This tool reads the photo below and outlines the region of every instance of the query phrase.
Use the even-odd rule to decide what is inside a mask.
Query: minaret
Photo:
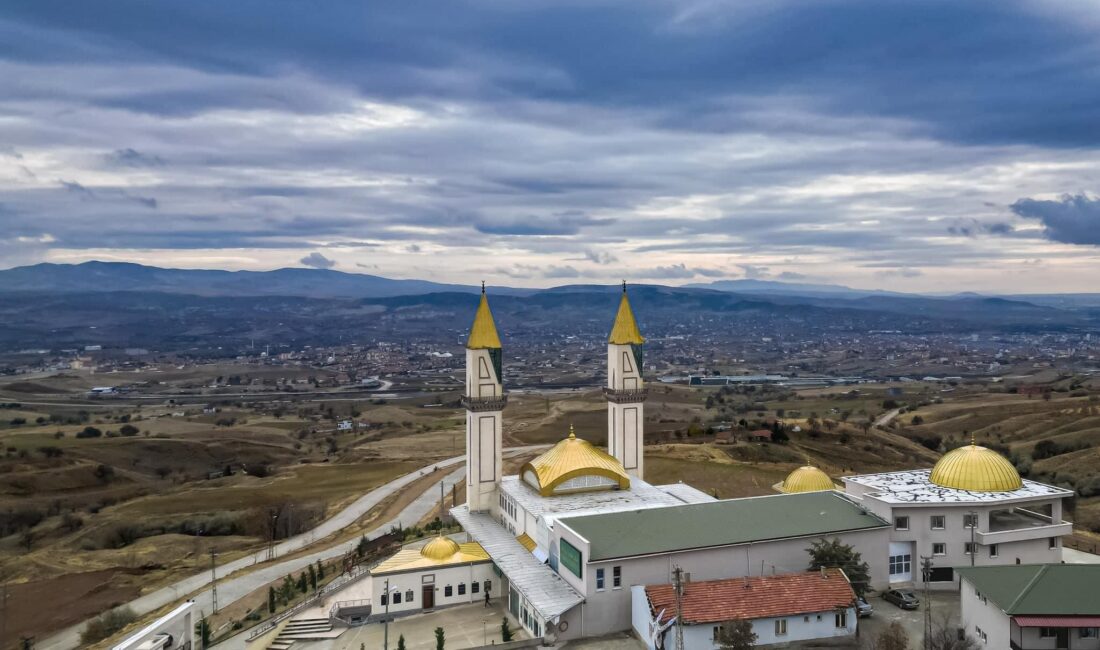
[[[502,437],[502,413],[506,399],[503,392],[502,371],[502,345],[488,303],[483,282],[480,301],[466,346],[466,394],[463,400],[466,411],[466,488],[468,509],[472,512],[487,512],[497,500],[497,490],[501,481]]]
[[[609,453],[619,461],[630,476],[642,479],[644,466],[643,451],[643,407],[647,394],[642,377],[642,345],[644,341],[636,322],[626,292],[625,280],[617,314],[608,341],[608,384],[604,391],[608,402],[608,441]]]

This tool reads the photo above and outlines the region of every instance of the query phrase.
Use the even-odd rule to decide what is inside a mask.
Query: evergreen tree
[[[317,588],[317,577],[316,572],[312,564],[308,566],[308,575],[310,588],[315,591]]]
[[[444,629],[441,627],[436,627],[434,631],[436,642],[436,650],[445,650],[445,638]]]
[[[400,635],[398,639],[397,648],[397,650],[406,650],[406,646],[404,636]]]
[[[297,584],[297,590],[302,593],[306,592],[308,588],[308,580],[305,572],[301,572],[298,579]]]
[[[319,558],[317,561],[317,570],[318,580],[323,580],[325,576],[325,572],[324,565]]]
[[[210,645],[211,632],[209,624],[205,616],[203,616],[196,626],[202,648],[206,648]]]
[[[271,615],[276,611],[276,595],[274,587],[269,587],[268,598],[268,610]]]
[[[811,547],[807,551],[811,557],[809,570],[814,571],[824,567],[829,568],[838,567],[844,570],[854,590],[858,596],[862,597],[869,586],[870,577],[868,564],[862,560],[861,554],[855,551],[851,545],[843,544],[837,537],[830,541],[823,538],[811,543]]]
[[[502,618],[501,630],[501,634],[502,642],[506,642],[511,641],[513,637],[513,633],[510,627],[507,617]]]

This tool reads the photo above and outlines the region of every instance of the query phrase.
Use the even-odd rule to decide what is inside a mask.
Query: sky
[[[911,291],[1094,292],[1100,278],[1100,0],[1045,2],[698,0],[449,0],[438,2],[225,0],[79,2],[7,0],[0,11],[0,267],[103,260],[186,268],[262,269],[308,267],[450,282],[536,286],[619,281],[683,284],[749,278]]]

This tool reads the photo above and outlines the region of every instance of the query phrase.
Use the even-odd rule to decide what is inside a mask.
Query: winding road
[[[312,530],[279,543],[275,548],[276,557],[301,550],[352,524],[376,506],[417,480],[439,469],[458,467],[425,490],[394,519],[380,524],[367,534],[368,539],[372,539],[391,529],[394,525],[413,526],[438,506],[439,483],[452,484],[463,479],[465,455],[446,459],[397,478],[373,490]],[[296,573],[319,559],[324,560],[341,556],[359,543],[357,539],[282,562],[267,563],[268,550],[264,549],[217,567],[219,577],[217,587],[219,605],[224,607],[268,583],[289,573]],[[182,599],[202,588],[193,598],[200,610],[212,611],[212,595],[210,589],[202,589],[210,584],[210,571],[205,571],[142,596],[126,604],[140,617]],[[35,645],[41,650],[67,650],[79,647],[79,637],[86,621],[45,638]],[[507,456],[545,448],[546,444],[504,449]],[[259,567],[237,577],[231,574],[252,567]]]

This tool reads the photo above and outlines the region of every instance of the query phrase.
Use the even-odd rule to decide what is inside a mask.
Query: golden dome
[[[460,545],[447,537],[439,536],[423,546],[419,553],[425,558],[436,561],[443,561],[449,559],[461,550]]]
[[[794,470],[789,474],[778,488],[781,493],[795,493],[824,491],[837,489],[832,480],[824,471],[808,464]]]
[[[571,425],[569,436],[521,468],[520,476],[533,487],[537,488],[542,496],[551,496],[563,483],[583,477],[595,477],[595,482],[562,487],[563,491],[582,491],[586,489],[602,489],[616,486],[622,489],[629,489],[630,479],[622,465],[618,460],[584,440],[576,437]]]
[[[944,455],[935,465],[930,476],[930,481],[941,487],[980,492],[995,492],[1016,490],[1022,487],[1022,481],[1018,473],[1011,463],[997,452],[973,443],[969,445],[957,448]]]

